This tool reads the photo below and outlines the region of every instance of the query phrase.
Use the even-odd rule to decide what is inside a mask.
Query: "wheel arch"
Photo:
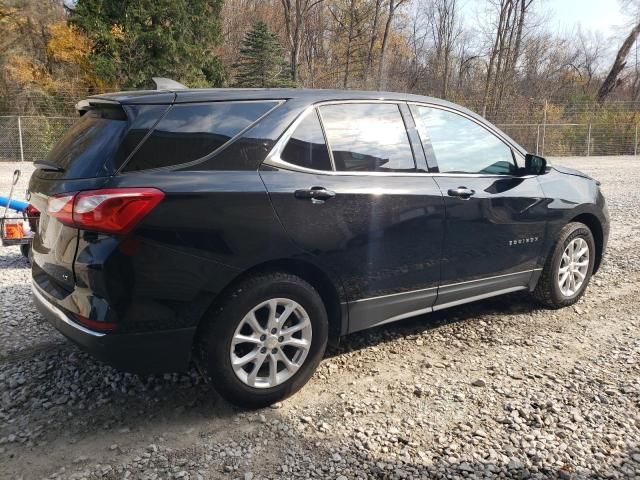
[[[603,227],[597,216],[591,213],[581,213],[571,219],[569,223],[574,222],[582,223],[589,228],[593,235],[596,247],[596,255],[593,272],[595,274],[600,267],[603,255],[604,243],[604,234]]]
[[[341,285],[337,285],[330,275],[321,268],[312,262],[300,259],[283,258],[266,261],[248,268],[231,280],[227,286],[214,297],[207,311],[210,312],[220,300],[224,298],[235,285],[247,278],[256,274],[270,272],[283,272],[298,276],[314,287],[318,292],[326,308],[329,322],[329,332],[330,340],[335,340],[346,333],[347,329],[348,315],[347,310],[342,308],[345,303],[341,291]],[[195,339],[197,338],[204,323],[206,312],[198,323]]]

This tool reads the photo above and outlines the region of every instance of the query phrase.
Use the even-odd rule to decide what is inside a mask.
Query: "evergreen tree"
[[[284,58],[283,49],[275,33],[271,32],[265,22],[257,22],[245,36],[240,52],[240,60],[234,65],[235,73],[235,87],[288,87],[292,86],[288,63]]]
[[[224,80],[222,64],[212,51],[220,42],[221,33],[220,12],[224,0],[138,0],[134,1],[110,0],[78,0],[70,4],[69,21],[87,34],[93,42],[94,48],[90,59],[97,74],[112,88],[135,88],[151,86],[151,76],[168,77],[191,86],[220,86]]]

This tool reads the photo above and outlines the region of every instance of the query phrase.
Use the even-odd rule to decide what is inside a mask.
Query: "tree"
[[[388,13],[382,40],[378,70],[378,78],[377,85],[379,90],[383,88],[383,77],[385,62],[385,57],[389,36],[395,13],[400,6],[408,0],[388,0]]]
[[[597,102],[602,103],[616,87],[617,83],[618,77],[625,67],[628,54],[632,47],[636,42],[640,33],[640,20],[637,18],[640,17],[640,5],[637,1],[623,1],[623,6],[632,7],[635,3],[635,24],[631,31],[626,38],[619,49],[613,64],[608,74],[597,93]]]
[[[87,91],[101,91],[102,86],[92,70],[88,60],[92,47],[91,41],[78,29],[66,23],[65,13],[61,2],[36,0],[0,0],[0,84],[0,110],[16,111],[22,113],[36,113],[44,111],[54,114],[68,113],[65,103],[73,105],[70,100],[86,95]]]
[[[123,2],[119,0],[78,0],[70,5],[69,20],[87,34],[95,44],[91,58],[96,73],[114,86],[132,88],[149,86],[151,76],[167,76],[192,86],[216,86],[222,84],[224,77],[222,66],[213,50],[220,42],[220,11],[223,0],[139,0],[135,2]]]
[[[305,22],[310,11],[325,0],[281,0],[283,8],[286,32],[290,48],[290,65],[291,79],[295,85],[298,81],[298,70],[300,53],[302,45],[303,33]]]
[[[371,29],[371,33],[364,76],[364,80],[365,86],[368,82],[368,80],[373,64],[373,57],[374,49],[376,45],[378,34],[378,26],[382,5],[382,0],[375,0],[374,16]]]
[[[494,114],[499,111],[504,96],[516,74],[516,67],[520,56],[525,23],[529,13],[533,0],[489,0],[498,14],[498,20],[493,33],[493,45],[490,52],[485,81],[482,109],[483,115],[487,115],[487,109],[491,106]]]
[[[342,88],[350,88],[352,78],[361,78],[363,83],[366,83],[367,69],[367,53],[369,20],[373,11],[370,3],[365,0],[340,0],[335,2],[328,9],[335,23],[332,40],[333,46],[337,53],[336,57],[339,62],[338,67],[342,75]]]
[[[270,31],[265,22],[258,22],[246,35],[240,53],[240,60],[234,65],[235,71],[235,86],[242,87],[257,87],[261,88],[274,87],[284,87],[291,86],[291,80],[283,50],[276,35]]]
[[[434,69],[440,77],[440,96],[445,99],[448,97],[450,76],[452,68],[452,55],[458,39],[462,33],[462,30],[458,16],[458,9],[456,0],[432,0],[429,4],[427,11],[427,16],[435,53]]]

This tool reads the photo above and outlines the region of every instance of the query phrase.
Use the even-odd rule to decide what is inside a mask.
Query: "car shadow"
[[[54,438],[60,425],[64,425],[64,434],[71,436],[107,429],[134,429],[148,427],[149,423],[186,425],[203,419],[229,421],[241,410],[221,399],[193,365],[187,373],[156,375],[138,375],[121,372],[95,359],[52,331],[53,338],[45,336],[19,352],[12,352],[0,359],[0,373],[4,380],[0,385],[0,414],[7,420],[0,429],[0,436],[15,435],[18,444],[35,445]],[[489,314],[510,314],[528,312],[535,308],[527,295],[512,294],[397,322],[346,336],[338,346],[329,348],[325,357],[330,358],[390,341],[403,336],[419,334],[453,323],[474,321],[477,316]]]

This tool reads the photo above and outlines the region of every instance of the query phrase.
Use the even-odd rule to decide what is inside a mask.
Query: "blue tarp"
[[[30,203],[24,201],[12,199],[10,203],[7,197],[0,196],[0,207],[8,207],[10,209],[21,212],[25,211]]]

